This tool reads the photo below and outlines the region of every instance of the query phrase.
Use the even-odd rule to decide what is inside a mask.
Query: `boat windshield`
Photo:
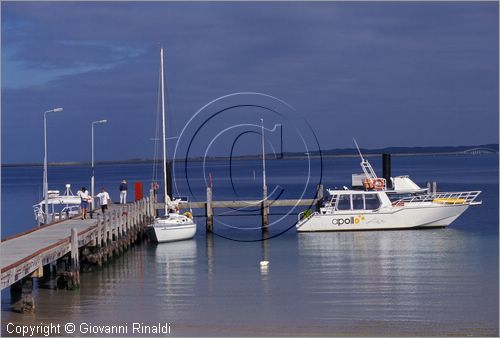
[[[373,194],[367,193],[356,193],[348,194],[342,193],[344,194],[339,194],[333,195],[330,206],[340,211],[353,210],[375,210],[380,208],[381,202],[378,194],[374,193]]]

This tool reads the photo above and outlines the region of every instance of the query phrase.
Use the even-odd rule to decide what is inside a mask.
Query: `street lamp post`
[[[47,152],[47,128],[46,117],[47,113],[55,112],[59,112],[63,111],[63,108],[54,108],[56,109],[49,110],[44,112],[44,164],[43,185],[45,201],[45,222],[46,224],[50,222],[50,219],[48,207],[48,177],[47,173],[48,169]]]
[[[92,164],[92,170],[91,175],[92,173],[91,180],[91,194],[92,198],[91,201],[91,212],[94,208],[94,125],[96,124],[100,124],[107,123],[107,120],[100,120],[96,121],[93,121],[92,124],[92,161],[91,166]]]

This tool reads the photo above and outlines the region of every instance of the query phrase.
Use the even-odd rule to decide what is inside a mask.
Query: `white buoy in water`
[[[267,268],[269,265],[269,261],[260,261],[260,267],[263,268]]]

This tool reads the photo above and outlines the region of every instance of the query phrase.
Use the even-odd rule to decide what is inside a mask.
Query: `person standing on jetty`
[[[108,193],[105,189],[106,188],[102,188],[100,193],[95,196],[95,197],[99,198],[99,200],[101,208],[102,213],[104,214],[108,207],[108,203],[112,202],[111,201],[111,199]]]
[[[126,204],[127,196],[127,191],[128,189],[127,182],[124,178],[121,183],[119,188],[120,192],[120,204]]]
[[[79,191],[78,190],[78,195],[81,199],[82,219],[86,219],[87,218],[87,214],[88,204],[91,199],[91,198],[88,193],[86,188],[85,187],[81,187],[83,188]]]

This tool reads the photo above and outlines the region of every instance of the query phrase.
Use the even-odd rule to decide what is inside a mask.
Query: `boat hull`
[[[185,240],[193,238],[196,233],[196,224],[192,223],[193,224],[181,225],[172,225],[154,224],[150,226],[148,230],[148,234],[152,240],[159,243],[170,242]]]
[[[304,220],[297,223],[296,227],[298,232],[319,231],[345,231],[368,230],[407,229],[441,227],[446,227],[462,214],[470,206],[466,204],[454,205],[439,205],[432,203],[427,206],[411,207],[412,206],[398,208],[396,207],[386,210],[356,212],[327,214],[320,214],[316,213]]]

